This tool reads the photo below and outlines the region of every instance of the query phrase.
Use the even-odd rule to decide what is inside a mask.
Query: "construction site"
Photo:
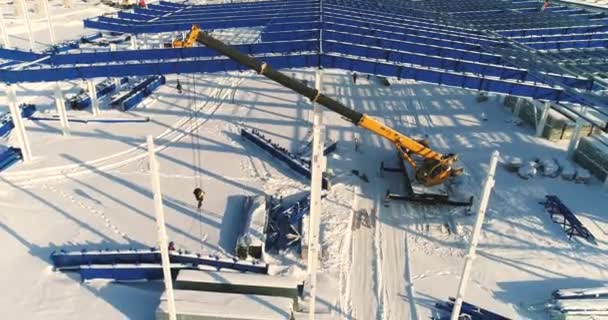
[[[248,0],[13,0],[0,2],[0,82],[0,238],[5,252],[0,265],[0,279],[8,290],[0,298],[6,319],[140,319],[195,320],[346,319],[363,320],[444,319],[608,319],[608,0]]]

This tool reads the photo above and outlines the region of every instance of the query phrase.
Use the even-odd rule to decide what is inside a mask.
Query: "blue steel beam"
[[[481,77],[494,77],[500,79],[508,79],[512,80],[532,82],[540,80],[530,75],[528,71],[524,69],[488,64],[470,62],[454,59],[449,59],[433,56],[412,53],[394,50],[387,50],[386,47],[372,47],[351,43],[343,43],[332,41],[324,37],[323,47],[325,53],[336,53],[353,56],[361,57],[366,59],[383,60],[390,62],[401,64],[413,64],[421,67],[432,68],[449,72],[469,73],[477,75]],[[559,81],[565,85],[576,88],[588,90],[593,86],[593,81],[585,78],[580,78],[555,74],[539,73],[544,78],[548,78],[547,80]]]
[[[208,73],[237,70],[246,71],[250,69],[229,59],[221,58],[220,59],[149,62],[79,66],[75,66],[52,68],[29,69],[17,71],[7,70],[0,70],[0,78],[5,83],[63,81],[67,80],[114,77],[156,75],[201,73]],[[276,67],[285,69],[294,68],[315,67],[319,65],[319,54],[299,54],[286,56],[270,56],[262,58]]]
[[[267,20],[271,19],[278,22],[303,21],[318,21],[318,16],[316,11],[309,11],[307,12],[295,12],[288,14],[284,14],[268,13],[255,16],[255,18],[250,18],[249,15],[236,16],[232,16],[216,19],[210,19],[203,17],[199,18],[181,19],[175,19],[170,16],[165,18],[161,21],[147,22],[137,21],[133,21],[109,17],[101,16],[97,18],[97,21],[102,22],[116,24],[123,24],[134,27],[145,27],[155,25],[169,25],[177,23],[185,23],[202,25],[212,23],[235,21],[248,21],[246,20],[258,21],[262,19]]]
[[[194,47],[192,48],[156,49],[133,50],[70,54],[52,55],[50,59],[51,64],[55,66],[67,65],[86,64],[115,63],[116,64],[137,61],[168,60],[182,59],[205,58],[218,56],[216,51],[203,47]],[[290,41],[236,45],[235,47],[248,54],[258,55],[259,54],[290,54],[296,52],[318,52],[319,48],[318,40],[309,40],[305,41]]]
[[[552,50],[575,49],[598,48],[608,48],[608,37],[603,39],[585,40],[571,41],[549,42],[539,42],[525,43],[525,45],[531,48],[538,50]]]
[[[271,3],[265,2],[260,2],[244,3],[239,5],[235,4],[226,4],[219,7],[212,7],[211,5],[201,6],[192,6],[184,7],[181,12],[177,13],[175,9],[166,10],[158,9],[153,5],[148,6],[148,8],[134,8],[134,12],[140,14],[156,16],[162,16],[168,13],[179,14],[208,14],[212,15],[217,14],[223,14],[235,12],[250,11],[250,12],[261,11],[271,11],[277,9],[289,7],[296,7],[313,6],[318,7],[320,3],[319,1],[284,1],[280,2],[275,2]]]
[[[181,15],[179,16],[173,15],[162,18],[162,24],[169,24],[179,22],[187,22],[187,21],[203,23],[209,21],[216,21],[238,19],[248,19],[252,17],[261,18],[273,18],[290,19],[291,17],[312,16],[318,16],[319,8],[311,8],[305,8],[293,9],[289,8],[285,9],[276,9],[270,12],[268,11],[264,11],[257,14],[249,12],[237,12],[221,15],[207,15],[203,14],[197,15]],[[124,21],[124,19],[120,19],[120,14],[118,19],[112,18],[115,21],[107,21],[110,22],[117,22],[117,20],[122,20],[128,24],[135,25],[144,25],[154,23],[141,20],[130,20]],[[136,15],[132,13],[124,13],[123,16]]]
[[[325,54],[321,56],[321,65],[325,68],[335,68],[391,77],[396,77],[402,79],[410,79],[418,81],[463,88],[477,90],[527,97],[540,100],[561,101],[573,101],[575,97],[565,95],[562,89],[545,86],[532,83],[520,83],[513,81],[506,81],[498,79],[486,78],[476,76],[422,68],[405,65],[397,65],[389,63],[382,63],[371,60],[362,60],[358,58]]]
[[[302,5],[278,6],[271,9],[264,8],[258,9],[238,10],[234,10],[223,12],[214,12],[200,11],[194,12],[189,10],[171,14],[161,20],[165,22],[169,19],[224,19],[232,17],[252,17],[265,14],[284,14],[298,12],[298,13],[309,12],[319,12],[320,5],[316,4],[304,4]],[[156,17],[162,17],[159,15],[149,14],[151,10],[147,9],[141,9],[133,13],[122,11],[118,12],[118,18],[145,22]]]
[[[479,38],[467,37],[466,35],[449,33],[417,26],[399,26],[383,23],[381,20],[377,21],[363,21],[356,19],[341,16],[337,16],[333,14],[326,14],[324,11],[323,20],[324,25],[329,23],[352,26],[390,32],[429,36],[447,40],[452,40],[462,42],[467,42],[473,44],[480,44],[486,46],[497,46],[502,44],[502,42],[493,40],[486,38]]]
[[[469,36],[474,37],[485,38],[479,31],[468,28],[454,27],[443,23],[439,23],[432,20],[418,19],[410,17],[405,17],[401,15],[396,15],[376,10],[371,10],[352,7],[328,4],[324,2],[323,7],[323,14],[325,15],[329,13],[336,15],[340,15],[346,18],[355,17],[360,18],[364,18],[367,20],[386,23],[389,22],[395,25],[415,27],[420,27],[443,32]]]
[[[122,19],[118,22],[106,22],[97,20],[84,20],[84,26],[90,28],[133,34],[152,33],[169,32],[190,30],[193,24],[198,24],[203,30],[208,29],[215,29],[236,28],[265,26],[272,22],[272,26],[276,24],[299,22],[297,23],[307,24],[317,22],[319,17],[313,16],[306,16],[299,18],[295,17],[289,18],[280,18],[274,17],[213,21],[199,22],[201,21],[183,21],[176,23],[167,24],[159,23],[140,25],[125,24]]]

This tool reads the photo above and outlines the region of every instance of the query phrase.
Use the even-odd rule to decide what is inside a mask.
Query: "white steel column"
[[[55,100],[58,113],[60,117],[60,122],[62,127],[63,135],[69,135],[69,125],[66,112],[64,98],[60,88],[59,82],[55,82]]]
[[[136,50],[137,48],[137,38],[135,34],[132,34],[130,38],[131,42],[131,48],[132,50]]]
[[[322,174],[325,169],[325,158],[323,154],[324,143],[322,117],[322,109],[319,104],[313,102],[314,113],[313,118],[313,138],[311,184],[311,190],[309,228],[308,268],[308,272],[310,289],[309,314],[309,320],[315,320],[316,291],[317,281],[316,276],[318,263],[320,218],[321,210]],[[322,70],[317,70],[315,84],[317,91],[322,92]]]
[[[23,13],[23,9],[21,5],[21,1],[17,0],[15,1],[13,1],[14,7],[14,14],[16,17],[20,17]]]
[[[551,104],[548,100],[544,105],[540,120],[536,127],[536,135],[537,137],[541,137],[544,130],[544,129],[549,112],[551,105]]]
[[[25,1],[26,0],[15,0],[20,3],[21,9],[23,12],[23,16],[25,20],[27,26],[28,32],[28,36],[31,50],[34,50],[34,41],[32,31],[26,6]]]
[[[572,157],[578,145],[579,140],[583,123],[583,122],[582,118],[578,117],[576,119],[576,124],[574,132],[571,137],[568,148],[568,157]]]
[[[3,46],[6,48],[10,47],[10,43],[8,33],[3,16],[3,13],[0,7],[0,28],[2,29],[3,39]]]
[[[159,166],[155,154],[155,147],[152,135],[147,135],[147,142],[149,155],[150,175],[151,186],[152,186],[154,197],[154,206],[156,215],[158,243],[160,247],[161,255],[161,260],[163,272],[165,288],[167,295],[167,301],[169,310],[169,320],[176,320],[176,313],[173,288],[167,239],[163,207],[159,173]]]
[[[49,30],[51,45],[55,45],[56,44],[54,31],[53,28],[52,24],[51,17],[50,9],[48,4],[48,0],[42,0],[44,9],[46,13],[47,21]]]
[[[114,77],[113,80],[113,82],[116,88],[117,91],[120,85],[120,78],[118,77]],[[116,44],[110,44],[109,47],[111,52],[116,51]]]
[[[8,85],[7,91],[9,103],[9,106],[16,133],[20,144],[23,161],[26,163],[30,162],[32,157],[29,142],[27,138],[26,132],[21,115],[21,111],[17,104],[17,99],[14,87],[13,85]]]
[[[491,192],[495,182],[494,177],[495,172],[499,155],[499,151],[493,151],[491,158],[489,168],[482,192],[478,210],[477,217],[467,256],[465,258],[465,262],[456,298],[451,316],[451,320],[458,320],[460,313],[469,277],[472,270],[472,265],[476,255],[476,250],[483,223]]]
[[[517,100],[515,104],[513,112],[513,116],[518,117],[519,117],[521,109],[521,105],[523,104],[523,98],[517,98]]]
[[[89,95],[91,102],[92,111],[94,116],[95,116],[99,115],[100,111],[99,110],[99,103],[97,97],[95,86],[92,80],[87,80],[88,90]]]

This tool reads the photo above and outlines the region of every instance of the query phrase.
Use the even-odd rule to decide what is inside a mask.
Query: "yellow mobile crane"
[[[351,109],[337,101],[295,79],[275,70],[266,63],[240,52],[234,48],[212,37],[194,25],[192,31],[196,30],[198,42],[252,69],[270,79],[341,115],[347,120],[358,126],[366,129],[391,141],[395,146],[399,156],[415,170],[415,179],[423,185],[429,187],[443,184],[451,176],[461,174],[463,170],[452,167],[459,158],[454,154],[441,154],[429,148],[427,144],[422,141],[418,141],[398,132],[369,116]],[[432,203],[441,203],[453,205],[470,206],[472,202],[472,197],[466,201],[452,201],[447,195],[427,194],[416,194],[413,190],[407,173],[405,171],[409,195],[392,197],[405,200]],[[413,155],[419,157],[421,161],[415,161]],[[390,197],[390,193],[386,195]]]
[[[197,25],[193,25],[190,31],[186,37],[185,41],[183,40],[174,39],[173,41],[168,43],[164,43],[164,47],[167,48],[175,48],[192,47],[197,39],[200,29]]]

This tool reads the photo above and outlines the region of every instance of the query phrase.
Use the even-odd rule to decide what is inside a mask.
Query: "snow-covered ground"
[[[80,283],[77,276],[52,272],[48,256],[54,249],[155,246],[156,233],[144,138],[148,133],[156,137],[169,236],[178,246],[193,251],[232,254],[239,221],[240,196],[265,193],[289,195],[306,189],[307,182],[240,137],[238,127],[254,128],[291,151],[300,150],[311,130],[311,106],[309,101],[251,72],[179,77],[185,93],[177,94],[175,75],[151,97],[128,114],[107,109],[107,101],[102,101],[102,118],[150,117],[151,122],[122,124],[70,123],[71,136],[62,136],[58,122],[25,121],[35,160],[29,164],[17,164],[0,175],[0,239],[5,253],[0,257],[0,281],[8,290],[0,298],[6,319],[151,319],[163,293],[161,283],[115,284],[104,282]],[[474,218],[460,208],[432,207],[383,200],[386,189],[401,191],[401,176],[394,174],[379,175],[380,161],[396,162],[396,154],[390,143],[345,121],[328,111],[323,114],[328,137],[339,142],[338,151],[327,159],[334,187],[323,202],[321,240],[323,245],[318,310],[321,319],[425,319],[434,314],[433,304],[455,294]],[[542,306],[555,289],[605,285],[608,278],[608,196],[598,180],[587,186],[544,176],[523,180],[500,166],[465,300],[515,319],[546,319]],[[492,150],[527,161],[533,158],[554,158],[565,165],[567,143],[556,144],[533,136],[534,128],[516,125],[498,96],[478,104],[472,91],[394,80],[388,88],[361,76],[355,86],[348,72],[326,69],[323,92],[360,111],[379,118],[392,127],[413,137],[429,136],[433,149],[460,154],[468,191],[478,194]],[[577,239],[569,241],[560,226],[552,222],[540,203],[546,194],[557,194],[597,238],[597,246]],[[53,113],[52,84],[28,84],[17,87],[19,97]],[[305,277],[303,262],[292,254],[267,257],[273,273]],[[82,15],[77,2],[61,22],[69,27],[69,21],[102,14],[107,8],[82,4]],[[201,216],[197,212],[192,190],[198,185],[207,192]],[[286,73],[313,83],[314,70],[293,70]],[[69,111],[69,116],[93,118],[89,111]],[[369,225],[362,223],[357,212],[364,210],[370,215]],[[367,175],[369,184],[351,173],[353,169]],[[361,152],[354,152],[354,138],[361,140]],[[71,40],[79,30],[61,35]],[[1,96],[0,109],[6,109],[6,97]],[[82,83],[61,83],[64,89]],[[202,110],[195,118],[192,109]]]

